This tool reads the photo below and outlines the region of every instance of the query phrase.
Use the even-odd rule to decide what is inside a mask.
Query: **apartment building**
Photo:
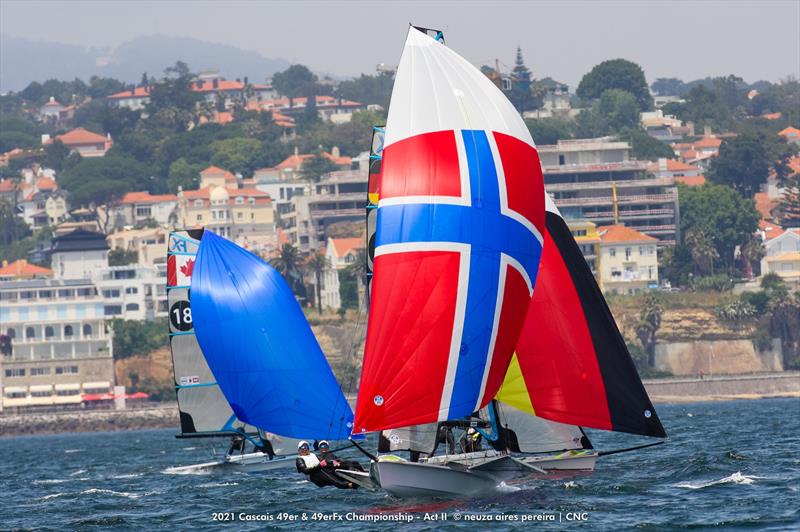
[[[604,292],[616,294],[631,294],[657,287],[659,283],[657,249],[658,239],[622,225],[598,226],[597,231],[600,238],[600,255],[599,268],[601,285]]]
[[[82,403],[82,394],[111,392],[114,384],[114,370],[111,334],[105,328],[105,302],[93,281],[86,279],[33,279],[0,281],[0,332],[3,336],[3,352],[0,356],[0,409],[17,407],[74,405]]]
[[[559,141],[557,145],[543,145],[538,147],[544,174],[545,187],[566,220],[585,219],[598,225],[621,224],[656,238],[661,245],[672,244],[679,240],[679,208],[677,188],[673,176],[655,177],[647,172],[648,162],[630,158],[630,144],[610,137],[602,138]]]

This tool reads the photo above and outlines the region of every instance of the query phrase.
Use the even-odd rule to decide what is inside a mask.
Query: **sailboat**
[[[362,382],[356,411],[355,432],[382,430],[380,451],[406,450],[430,455],[414,463],[391,454],[376,457],[371,466],[371,479],[389,493],[400,496],[437,495],[471,495],[495,487],[501,480],[544,469],[592,469],[599,454],[594,450],[579,425],[661,437],[665,435],[629,357],[616,325],[573,238],[543,189],[540,164],[531,138],[518,113],[492,83],[464,60],[432,38],[412,27],[401,60],[390,105],[377,184],[370,178],[370,204],[379,195],[373,245],[375,274]],[[505,435],[502,445],[478,452],[434,456],[442,428],[475,428],[493,442]],[[591,334],[570,338],[573,317],[563,311],[587,313],[584,321],[593,325]],[[473,272],[480,271],[484,279],[501,272],[495,292],[473,286]],[[528,305],[523,295],[531,292],[537,276],[550,288]],[[520,225],[502,225],[484,218],[495,207]],[[565,402],[563,396],[589,379],[595,386]],[[488,406],[489,420],[475,420],[470,413]],[[513,260],[522,249],[536,255],[526,263]],[[560,302],[556,293],[567,284],[572,296]],[[538,265],[543,242],[550,265]],[[368,205],[368,240],[373,241],[370,219],[375,205]],[[499,255],[499,267],[486,267],[493,252]],[[606,414],[600,418],[583,415],[587,410]],[[548,366],[542,366],[546,357],[555,358]],[[518,346],[520,330],[527,340]],[[556,368],[560,373],[535,374]],[[576,297],[586,308],[574,307]],[[625,406],[615,400],[625,395]],[[596,406],[607,398],[608,407]],[[547,346],[546,356],[536,350]]]
[[[168,270],[171,340],[182,431],[180,437],[229,436],[252,443],[256,451],[229,453],[223,460],[172,469],[167,472],[178,473],[235,465],[247,471],[261,471],[294,466],[296,444],[301,439],[345,439],[349,433],[352,413],[291,291],[277,272],[257,257],[209,231],[198,230],[170,234]]]
[[[544,192],[540,165],[530,133],[516,110],[495,85],[478,70],[440,42],[441,32],[410,28],[395,81],[384,137],[370,299],[371,303],[363,368],[354,424],[354,434],[410,427],[437,427],[439,423],[462,420],[492,400],[502,383],[523,323],[537,274],[544,226]],[[373,476],[383,489],[398,495],[457,492],[467,495],[497,484],[497,478],[481,470],[510,458],[497,452],[483,455],[475,466],[452,463],[409,462],[388,454],[371,463]]]

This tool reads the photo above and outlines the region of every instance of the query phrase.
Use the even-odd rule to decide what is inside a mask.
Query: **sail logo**
[[[198,376],[189,376],[187,377],[180,377],[179,384],[181,386],[186,386],[198,384],[200,383],[200,377]]]
[[[169,255],[167,262],[167,285],[171,287],[189,287],[191,284],[191,279],[194,267],[195,260],[195,256],[191,255]]]
[[[493,396],[502,381],[530,301],[542,248],[544,224],[544,193],[538,156],[532,146],[509,135],[481,130],[458,130],[427,133],[406,138],[385,147],[376,235],[374,304],[367,349],[374,349],[392,329],[437,328],[436,333],[450,341],[420,338],[417,352],[431,350],[429,369],[421,380],[430,380],[427,389],[441,389],[437,420],[465,416],[478,409]],[[376,407],[391,408],[392,390],[377,386],[368,393]],[[422,307],[397,319],[399,310],[391,305],[408,305],[408,301],[418,301]],[[409,289],[405,297],[385,304],[385,297]],[[384,323],[383,316],[392,316],[396,323]],[[438,270],[434,275],[421,275],[428,270]],[[390,280],[391,285],[379,286],[383,279]],[[443,316],[452,316],[449,325]]]

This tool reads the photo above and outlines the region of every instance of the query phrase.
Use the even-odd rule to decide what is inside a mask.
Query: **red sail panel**
[[[372,285],[371,316],[391,316],[391,319],[370,319],[368,326],[366,352],[397,353],[390,357],[365,357],[357,403],[358,416],[354,423],[354,433],[358,433],[419,424],[438,420],[443,381],[447,371],[447,358],[430,355],[449,352],[455,311],[460,255],[453,252],[410,252],[377,256],[374,262],[381,275],[375,277]],[[426,324],[425,328],[420,327],[405,329],[410,324]],[[398,283],[398,279],[413,279],[412,283]]]
[[[547,211],[545,242],[535,291],[517,347],[517,354],[536,416],[567,424],[659,437],[666,435],[634,366],[621,335],[590,270],[564,221],[558,214]]]
[[[461,195],[461,186],[459,162],[454,131],[439,131],[409,138],[385,148],[380,186],[380,199],[402,197],[435,196],[453,196],[457,197]]]

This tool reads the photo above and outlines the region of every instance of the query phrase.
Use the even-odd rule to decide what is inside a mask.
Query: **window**
[[[57,396],[70,396],[79,395],[81,390],[75,389],[71,390],[56,390],[56,392],[55,392]]]
[[[83,327],[83,334],[86,338],[91,336],[93,332],[92,327],[90,324],[84,324]]]
[[[29,339],[34,338],[35,338],[35,331],[33,327],[27,327],[26,330],[25,337]]]
[[[59,298],[70,298],[74,297],[75,293],[74,290],[64,289],[59,289],[57,293]]]
[[[73,327],[70,325],[66,325],[64,328],[64,336],[67,337],[72,337],[73,335]]]
[[[197,207],[203,207],[203,201],[202,199],[198,199],[194,201],[194,206]]]
[[[5,377],[24,377],[26,374],[26,370],[23,368],[11,368],[5,370]]]
[[[38,294],[39,298],[52,298],[53,296],[53,291],[51,290],[40,290]]]
[[[32,391],[31,393],[31,397],[51,397],[52,394],[51,391]]]
[[[125,292],[127,294],[138,294],[138,288],[136,287],[126,287]]]
[[[30,374],[32,376],[50,375],[50,367],[35,367],[30,369]]]
[[[128,303],[125,308],[127,312],[128,311],[138,311],[139,309],[139,305],[136,303]]]
[[[250,197],[249,199],[248,197],[248,203],[251,204],[251,205],[256,203],[255,199],[254,197]]]
[[[141,206],[136,208],[136,216],[139,217],[150,217],[151,215],[151,207],[149,206]]]
[[[241,196],[237,196],[235,199],[235,204],[239,205],[244,204],[244,198]]]
[[[107,289],[102,291],[104,297],[109,298],[119,298],[120,296],[120,290],[118,289]]]
[[[45,338],[50,338],[54,336],[54,331],[53,327],[49,326],[46,326],[45,329]]]
[[[57,366],[56,369],[55,373],[58,374],[76,374],[80,371],[79,370],[78,366]]]
[[[199,222],[203,220],[203,219],[202,215],[198,214],[196,217],[196,220]]]
[[[216,220],[217,218],[217,212],[216,210],[212,210],[212,220]]]
[[[18,293],[16,292],[4,292],[0,293],[0,300],[7,301],[16,301],[18,298]]]
[[[90,288],[81,288],[77,289],[77,295],[79,296],[90,297],[98,294],[96,288],[92,287]]]
[[[23,392],[7,392],[6,394],[6,398],[12,399],[25,398],[27,393]]]
[[[628,247],[626,247],[625,250],[625,261],[630,260],[632,252],[632,248]]]
[[[122,313],[122,309],[121,305],[106,305],[104,310],[104,314],[107,316],[121,315]]]
[[[11,339],[15,339],[16,337],[16,332],[14,328],[8,328],[6,332],[6,333]]]
[[[616,255],[616,248],[613,247],[609,249],[609,254],[611,257],[615,257]]]
[[[243,213],[241,212],[237,212],[237,218],[238,220],[242,220],[243,218]]]
[[[20,299],[35,299],[35,295],[37,293],[34,291],[21,291],[20,294]]]

